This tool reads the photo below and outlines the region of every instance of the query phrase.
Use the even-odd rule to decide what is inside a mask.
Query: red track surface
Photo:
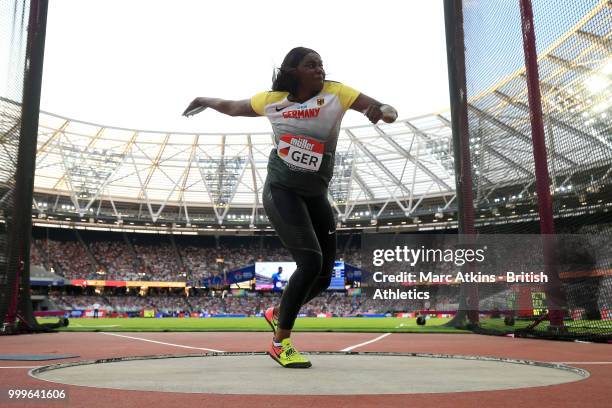
[[[438,334],[393,334],[375,342],[358,348],[353,351],[442,353],[448,354],[493,356],[555,362],[572,362],[571,365],[588,370],[592,375],[585,380],[568,384],[517,390],[434,394],[351,396],[269,396],[167,393],[115,390],[53,384],[32,378],[28,374],[29,368],[0,368],[0,383],[3,388],[21,388],[52,387],[68,389],[70,401],[54,403],[7,404],[8,407],[43,406],[100,408],[105,407],[182,407],[186,408],[197,407],[357,407],[387,406],[436,407],[603,407],[612,405],[612,346],[604,344],[589,344],[470,335]],[[197,353],[202,351],[96,333],[58,333],[0,337],[0,353],[5,354],[77,354],[80,358],[40,362],[32,361],[0,361],[1,367],[34,366],[52,364],[64,361],[73,361],[124,356]],[[117,333],[124,335],[179,345],[228,351],[264,351],[270,340],[270,333]],[[297,347],[305,351],[336,351],[379,337],[376,333],[298,333],[294,336]],[[609,364],[588,364],[594,362],[609,362]]]

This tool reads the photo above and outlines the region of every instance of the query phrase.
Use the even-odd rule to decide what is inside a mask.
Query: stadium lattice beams
[[[176,220],[188,224],[193,220],[192,214],[209,213],[211,222],[222,224],[238,218],[252,225],[265,220],[261,199],[269,152],[273,146],[272,133],[245,133],[241,134],[160,132],[118,128],[88,123],[42,112],[40,118],[34,208],[37,213],[63,212],[86,218],[104,215],[118,219],[134,217],[155,222]],[[608,186],[612,167],[612,102],[611,9],[603,2],[584,19],[545,50],[539,58],[541,87],[553,190],[581,196]],[[454,201],[454,169],[449,112],[442,112],[386,124],[342,128],[338,142],[334,175],[330,188],[330,199],[340,221],[358,217],[376,220],[391,209],[408,217],[447,210]],[[500,200],[533,200],[534,170],[529,122],[524,119],[527,108],[527,91],[522,68],[468,101],[470,122],[480,124],[472,140],[477,206],[493,205]],[[3,130],[15,125],[14,103],[0,98],[0,119]],[[0,149],[0,160],[10,160],[5,150]]]

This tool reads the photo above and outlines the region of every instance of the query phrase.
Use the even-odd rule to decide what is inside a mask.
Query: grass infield
[[[205,331],[270,331],[269,327],[263,318],[249,317],[247,318],[101,318],[97,319],[85,318],[71,318],[69,326],[59,329],[60,331],[73,332],[89,332],[96,331],[119,332],[135,332],[188,331],[192,332]],[[431,333],[468,333],[469,331],[442,326],[451,319],[445,318],[433,318],[428,320],[426,326],[417,326],[415,318],[298,318],[293,331],[330,332],[408,332]],[[47,323],[58,322],[57,318],[38,318],[39,323]]]
[[[250,317],[246,318],[101,318],[97,319],[87,318],[71,318],[69,326],[61,328],[58,331],[73,332],[93,332],[97,331],[118,332],[200,332],[213,331],[224,332],[270,331],[269,327],[263,318]],[[357,332],[430,333],[470,333],[472,331],[443,326],[450,318],[429,318],[425,326],[416,325],[416,318],[336,318],[297,318],[294,330],[304,332]],[[532,320],[517,320],[514,326],[506,326],[502,318],[481,318],[480,327],[500,334],[511,333],[515,330],[524,328],[531,324]],[[612,330],[612,321],[583,321],[565,321],[566,326],[570,332]],[[40,323],[57,323],[57,318],[37,318]],[[543,331],[547,326],[546,322],[538,326]]]

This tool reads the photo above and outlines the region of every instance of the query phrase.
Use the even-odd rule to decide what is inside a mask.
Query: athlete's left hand
[[[356,100],[352,104],[350,108],[362,113],[374,124],[378,123],[381,119],[387,123],[393,123],[397,118],[397,111],[392,106],[384,104],[362,93],[360,93]]]
[[[374,124],[378,123],[382,117],[383,115],[379,105],[378,105],[373,104],[369,105],[367,109],[363,112],[366,117]]]

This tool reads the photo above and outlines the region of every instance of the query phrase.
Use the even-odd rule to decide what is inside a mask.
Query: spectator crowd
[[[82,240],[69,240],[33,239],[31,247],[31,263],[46,268],[67,279],[82,279],[173,282],[178,281],[199,281],[261,261],[293,261],[290,253],[283,247],[263,247],[257,244],[233,246],[222,245],[208,246],[167,242],[161,243],[132,243],[129,239],[121,240],[93,240],[89,242]],[[338,253],[338,258],[354,259],[359,264],[359,251],[354,248],[348,248],[345,255]]]

